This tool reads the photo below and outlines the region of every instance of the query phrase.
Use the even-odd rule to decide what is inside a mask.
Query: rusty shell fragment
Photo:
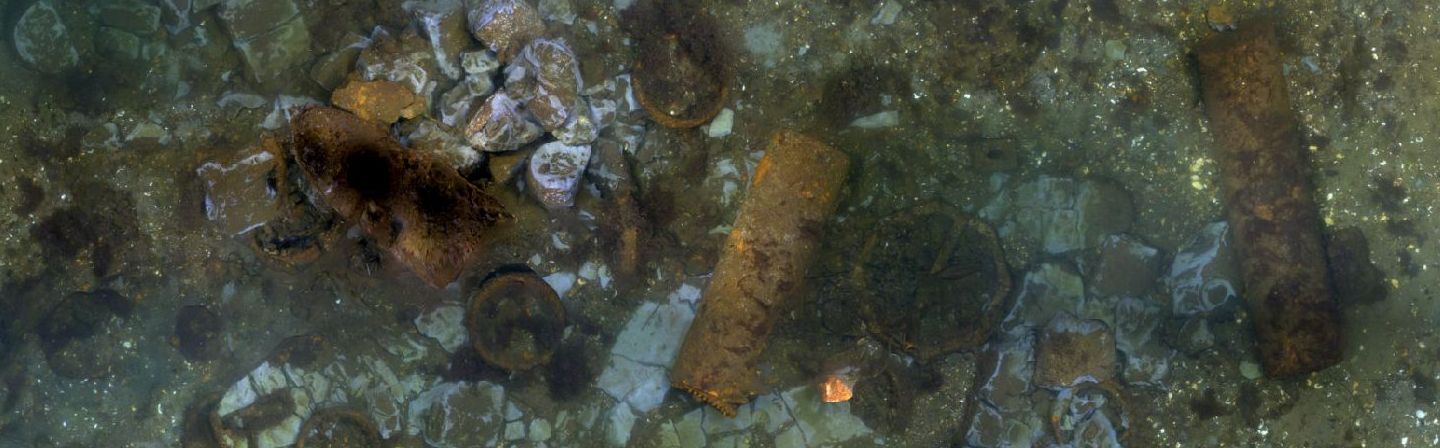
[[[749,193],[742,205],[704,295],[701,307],[683,342],[671,376],[672,383],[727,415],[734,415],[736,407],[751,400],[757,393],[756,368],[776,319],[799,290],[821,239],[823,229],[834,211],[850,165],[847,156],[817,140],[797,133],[785,131],[776,134],[756,169]]]
[[[419,152],[406,150],[383,128],[342,110],[329,107],[309,107],[297,113],[292,120],[293,144],[292,151],[307,180],[321,198],[341,216],[358,224],[375,241],[432,286],[443,287],[455,279],[488,244],[487,231],[512,219],[499,202],[467,181],[454,169]]]
[[[1241,262],[1245,299],[1252,313],[1259,350],[1266,373],[1271,377],[1290,377],[1321,370],[1338,362],[1341,357],[1341,326],[1337,303],[1332,295],[1320,220],[1294,114],[1290,107],[1282,66],[1282,56],[1273,26],[1267,23],[1243,24],[1238,31],[1216,35],[1201,43],[1197,52],[1205,108],[1216,144],[1215,153],[1222,175],[1222,194]]]

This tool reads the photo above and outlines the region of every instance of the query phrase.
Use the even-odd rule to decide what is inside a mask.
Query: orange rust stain
[[[768,172],[771,166],[771,158],[769,154],[765,154],[759,162],[757,166],[752,185],[758,185]]]
[[[853,395],[853,389],[839,375],[829,375],[820,385],[822,396],[822,400],[827,403],[835,403],[849,401]]]

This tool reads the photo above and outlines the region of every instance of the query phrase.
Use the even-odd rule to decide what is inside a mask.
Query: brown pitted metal
[[[295,448],[325,448],[336,447],[359,448],[377,448],[386,446],[380,431],[374,420],[362,410],[345,407],[338,407],[315,411],[302,425],[295,443]]]
[[[698,314],[687,333],[671,374],[671,383],[728,415],[735,415],[736,407],[751,400],[759,391],[755,372],[776,319],[796,297],[835,208],[849,171],[849,157],[819,141],[794,132],[782,131],[775,135],[756,169],[750,190],[742,205],[703,297]]]
[[[1309,163],[1303,152],[1296,118],[1291,110],[1282,67],[1282,54],[1272,24],[1261,22],[1243,23],[1236,32],[1218,34],[1201,43],[1197,50],[1204,103],[1216,145],[1214,153],[1221,170],[1223,199],[1241,261],[1245,299],[1249,306],[1265,371],[1269,377],[1291,377],[1325,369],[1341,360],[1341,328],[1337,302],[1333,299],[1322,235],[1322,225],[1309,176]]]
[[[860,308],[867,332],[891,346],[914,354],[923,360],[958,351],[971,350],[983,345],[1004,315],[1006,302],[1012,286],[1011,276],[1000,241],[993,228],[983,221],[945,206],[931,203],[919,206],[886,219],[873,231],[860,251],[850,276],[860,297]]]
[[[292,121],[292,151],[307,180],[320,197],[346,219],[357,222],[368,235],[432,286],[440,288],[454,280],[488,246],[487,231],[512,219],[499,202],[470,183],[455,170],[414,151],[406,150],[382,127],[341,110],[328,107],[308,107],[296,113]]]
[[[544,280],[530,272],[510,272],[496,275],[485,282],[471,300],[466,314],[466,323],[472,345],[486,362],[512,372],[525,370],[548,363],[561,341],[565,325],[565,311],[556,293]]]

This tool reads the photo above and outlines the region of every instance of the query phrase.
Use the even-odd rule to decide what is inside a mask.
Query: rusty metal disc
[[[548,362],[561,341],[565,323],[564,308],[554,290],[540,278],[531,272],[509,272],[496,275],[484,282],[469,304],[466,321],[471,342],[485,361],[510,371],[525,370]]]
[[[633,73],[634,94],[637,100],[655,121],[669,128],[691,128],[708,122],[722,110],[728,95],[729,69],[715,53],[719,51],[712,42],[704,42],[701,34],[682,35],[671,33],[642,43]]]
[[[926,204],[898,214],[883,221],[866,241],[851,272],[851,279],[860,297],[860,314],[867,331],[891,346],[927,359],[952,352],[975,349],[986,341],[1003,314],[1012,281],[999,240],[992,227],[976,218],[939,204]]]
[[[295,448],[337,448],[341,447],[354,448],[383,447],[383,439],[377,425],[368,415],[359,410],[347,408],[331,408],[317,411],[308,418],[302,426],[295,444]]]

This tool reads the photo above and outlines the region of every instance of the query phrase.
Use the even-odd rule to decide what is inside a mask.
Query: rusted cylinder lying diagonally
[[[1261,357],[1268,377],[1288,377],[1314,372],[1335,364],[1341,357],[1341,328],[1337,302],[1333,299],[1322,235],[1322,226],[1298,132],[1296,119],[1290,107],[1274,27],[1267,23],[1247,23],[1237,31],[1210,37],[1197,50],[1204,102],[1216,145],[1214,154],[1221,168],[1223,197],[1241,261],[1245,299],[1251,311]]]
[[[814,139],[792,132],[776,133],[758,167],[702,300],[701,307],[681,346],[671,377],[672,384],[733,417],[736,407],[751,400],[757,393],[756,368],[776,319],[798,291],[821,240],[823,229],[834,211],[848,173],[849,159],[842,153]]]
[[[401,146],[385,129],[343,110],[327,107],[309,107],[296,113],[292,119],[293,153],[307,180],[325,202],[345,218],[356,222],[373,239],[433,287],[442,288],[456,278],[489,244],[488,231],[513,219],[499,202],[470,183],[452,168]]]

